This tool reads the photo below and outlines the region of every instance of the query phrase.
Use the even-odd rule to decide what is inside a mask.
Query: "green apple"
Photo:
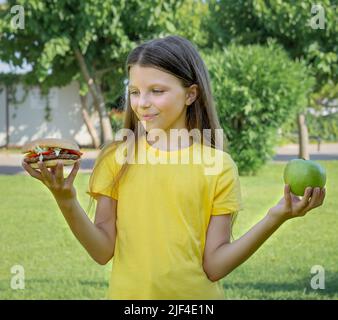
[[[303,196],[305,191],[306,187],[317,187],[324,188],[326,181],[326,173],[324,168],[314,161],[301,159],[294,159],[289,161],[284,170],[284,180],[285,184],[289,184],[292,193],[298,196]]]

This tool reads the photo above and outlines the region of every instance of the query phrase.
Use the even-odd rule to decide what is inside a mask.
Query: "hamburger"
[[[42,160],[46,167],[53,167],[57,165],[57,162],[61,162],[65,166],[70,166],[80,159],[82,154],[76,142],[70,140],[53,138],[41,138],[28,142],[22,146],[22,153],[25,153],[23,161],[28,164],[33,168],[38,168],[38,162]]]

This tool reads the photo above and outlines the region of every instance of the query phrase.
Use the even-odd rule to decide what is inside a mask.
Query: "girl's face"
[[[135,113],[137,117],[145,126],[145,130],[148,131],[151,129],[161,129],[169,133],[169,129],[181,129],[186,128],[185,124],[186,112],[187,108],[197,97],[197,85],[193,85],[188,88],[183,87],[179,79],[172,75],[152,67],[143,67],[135,65],[130,68],[129,77],[129,92],[131,108]]]

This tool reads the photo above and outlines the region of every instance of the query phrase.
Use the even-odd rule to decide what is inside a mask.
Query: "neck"
[[[179,136],[175,134],[170,135],[170,130],[167,130],[166,132],[159,137],[158,135],[154,134],[150,135],[147,132],[146,137],[148,144],[152,145],[156,148],[161,150],[168,151],[176,150],[186,148],[192,145],[193,143],[193,137],[189,136],[187,132],[185,132],[179,135]]]

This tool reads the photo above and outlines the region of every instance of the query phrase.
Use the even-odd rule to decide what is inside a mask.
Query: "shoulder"
[[[95,161],[94,168],[100,167],[104,167],[111,170],[115,171],[118,168],[122,166],[122,164],[120,164],[120,160],[123,154],[123,151],[120,146],[115,143],[113,145],[113,143],[109,145],[104,147],[100,152],[98,156]]]
[[[210,146],[199,144],[199,148],[202,150],[202,154],[206,156],[208,155],[216,157],[218,157],[224,161],[224,162],[228,162],[232,164],[234,164],[233,158],[232,158],[231,154],[226,151],[221,150]]]
[[[201,151],[202,156],[205,167],[209,168],[210,174],[218,176],[230,171],[234,174],[238,174],[238,169],[236,164],[231,154],[225,151],[208,146],[204,145],[200,145]]]

